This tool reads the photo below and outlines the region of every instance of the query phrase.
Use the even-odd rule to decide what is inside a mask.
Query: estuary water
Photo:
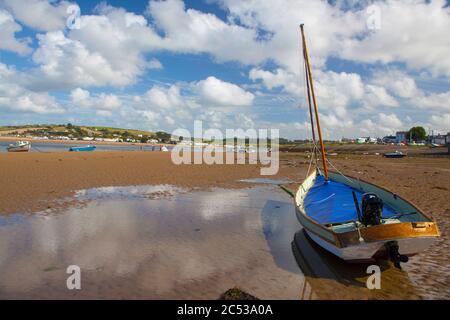
[[[381,290],[370,290],[366,288],[367,265],[349,265],[321,249],[306,236],[296,218],[292,199],[276,185],[264,184],[257,187],[238,189],[215,189],[208,191],[193,191],[168,185],[108,187],[77,191],[73,199],[62,199],[60,207],[33,214],[0,215],[0,298],[47,299],[51,298],[74,299],[216,299],[229,288],[237,287],[261,299],[412,299],[427,298],[426,291],[413,281],[407,271],[401,271],[382,263]],[[68,290],[66,283],[68,277],[67,268],[72,265],[79,266],[81,273],[81,289]]]

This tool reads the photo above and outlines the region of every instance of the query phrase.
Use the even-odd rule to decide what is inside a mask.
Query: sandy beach
[[[450,159],[445,156],[418,156],[399,159],[389,159],[373,155],[343,154],[330,157],[333,164],[344,173],[386,187],[414,203],[437,221],[442,235],[429,250],[414,257],[404,267],[405,273],[389,269],[382,274],[389,282],[380,293],[369,293],[355,280],[342,280],[313,276],[294,276],[298,271],[291,261],[286,267],[284,259],[292,259],[289,242],[295,232],[300,226],[289,208],[290,198],[274,186],[270,189],[254,189],[256,184],[239,181],[243,179],[261,178],[259,165],[173,165],[169,153],[135,151],[131,152],[51,153],[0,154],[2,188],[0,195],[1,217],[8,221],[16,214],[31,225],[19,224],[15,230],[14,224],[4,230],[5,241],[18,242],[7,269],[13,276],[2,279],[16,291],[6,291],[0,294],[6,297],[75,297],[56,287],[43,295],[42,291],[28,292],[28,287],[19,288],[21,274],[13,271],[19,269],[26,272],[28,265],[39,266],[40,275],[32,279],[25,273],[27,281],[49,281],[59,283],[65,275],[63,267],[78,252],[82,252],[88,260],[102,270],[104,264],[115,263],[119,252],[132,252],[139,257],[147,251],[148,259],[157,255],[169,271],[164,272],[160,264],[150,260],[145,263],[135,257],[123,259],[132,261],[165,275],[167,281],[160,282],[135,270],[129,283],[121,283],[115,269],[108,272],[93,271],[89,289],[79,297],[104,298],[130,297],[139,298],[215,298],[229,288],[240,284],[249,292],[261,298],[305,298],[296,292],[305,283],[313,292],[308,298],[390,299],[394,298],[427,299],[450,297],[448,289],[449,261],[450,195]],[[144,209],[133,208],[131,216],[128,202],[119,199],[103,202],[95,192],[93,197],[100,202],[84,202],[85,209],[77,209],[78,198],[73,197],[77,190],[111,186],[139,186],[152,189],[143,193],[161,196],[156,202],[141,202]],[[198,260],[214,269],[210,277],[202,278],[210,273],[196,275],[198,279],[179,286],[167,280],[182,271],[173,270],[173,259],[183,257],[182,253],[160,255],[158,248],[165,248],[163,252],[177,252],[186,246],[184,242],[195,240],[189,250],[199,253]],[[280,169],[277,175],[263,178],[293,181],[287,186],[294,191],[306,174],[310,162],[306,153],[280,153]],[[34,242],[43,244],[43,253],[29,252],[26,240],[31,226],[35,229]],[[175,197],[181,202],[174,202],[165,196],[165,188],[181,187],[184,191]],[[73,232],[85,230],[78,235],[80,243],[86,243],[75,248],[62,232],[66,230],[74,237]],[[360,279],[362,270],[346,267],[342,275],[347,279]],[[237,265],[229,264],[212,253],[218,248],[229,255]],[[141,241],[141,237],[151,242],[140,248],[118,244]],[[49,248],[53,243],[68,255],[62,260]],[[210,242],[200,254],[199,243],[203,236]],[[261,217],[261,206],[270,198],[272,203]],[[110,290],[106,290],[98,280],[98,272],[105,283],[111,281]],[[145,278],[149,287],[137,290],[135,281],[141,283]],[[343,266],[328,255],[327,266]],[[190,198],[191,192],[202,199],[200,207]],[[231,279],[223,273],[226,268],[236,273]],[[155,213],[162,210],[165,214],[147,217],[149,210]],[[34,212],[48,215],[52,222],[48,222]],[[86,238],[85,233],[95,226],[96,232]],[[274,229],[263,238],[262,231],[269,227]],[[248,268],[250,253],[253,265],[266,267]],[[245,247],[245,251],[239,259],[235,254]],[[107,252],[112,256],[92,259]],[[197,268],[189,268],[188,279]],[[280,206],[284,211],[283,216],[276,212]],[[269,281],[274,273],[277,282]],[[50,224],[53,231],[46,236]],[[118,241],[117,234],[127,240]],[[99,239],[89,242],[95,234]],[[283,252],[280,262],[275,258]],[[272,241],[267,236],[277,234]],[[157,251],[148,254],[149,247]],[[94,244],[92,251],[84,252]],[[181,207],[174,210],[175,203]],[[160,224],[165,227],[153,229]],[[335,295],[338,289],[343,294]],[[25,255],[30,261],[25,263]],[[283,224],[285,229],[278,229]]]
[[[121,152],[81,153],[32,153],[20,154],[8,153],[0,154],[2,190],[0,194],[0,209],[2,214],[37,211],[52,205],[52,201],[71,195],[76,190],[107,186],[166,184],[199,189],[214,187],[232,188],[249,187],[248,183],[238,182],[243,179],[260,178],[260,165],[176,165],[172,163],[170,153],[150,152]],[[424,210],[438,216],[450,210],[450,204],[447,200],[450,193],[450,157],[409,157],[402,159],[386,159],[380,156],[366,155],[352,155],[348,154],[329,158],[343,173],[395,190],[399,195],[411,200]],[[266,177],[277,179],[288,179],[300,184],[306,173],[309,163],[307,155],[299,153],[280,153],[280,168],[277,175]],[[292,184],[290,188],[295,189],[297,184]]]
[[[228,188],[245,187],[250,185],[239,182],[239,180],[259,177],[260,171],[260,165],[176,165],[172,163],[170,153],[150,152],[121,152],[73,153],[66,152],[60,153],[37,153],[17,154],[5,153],[0,155],[0,178],[3,184],[0,196],[0,209],[2,213],[30,212],[48,208],[57,204],[52,201],[71,195],[76,190],[105,186],[145,185],[154,184],[170,184],[184,187],[195,188],[224,187]],[[291,177],[295,179],[302,177],[301,172],[295,167],[287,165],[282,167],[276,177]]]

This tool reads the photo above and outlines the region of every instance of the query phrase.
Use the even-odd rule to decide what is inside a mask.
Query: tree
[[[424,128],[419,126],[417,127],[412,127],[409,131],[407,135],[407,139],[410,140],[416,141],[421,141],[426,139],[426,132]]]
[[[159,140],[164,143],[169,143],[171,138],[171,134],[164,132],[159,131],[155,133],[155,134],[158,140]]]

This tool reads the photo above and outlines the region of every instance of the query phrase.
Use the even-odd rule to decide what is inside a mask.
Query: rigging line
[[[305,47],[302,40],[303,55],[302,74],[303,75],[302,80],[303,88],[304,92],[304,96],[309,108],[311,131],[312,135],[311,146],[310,150],[312,158],[314,158],[316,167],[318,166],[317,151],[318,150],[316,144],[314,123],[312,110],[311,97],[307,66],[306,63],[306,54]],[[308,129],[306,125],[305,127],[306,133],[306,137],[308,137]],[[308,169],[308,175],[310,170]]]
[[[36,152],[45,153],[49,153],[49,151],[43,151],[38,148],[34,146],[31,146],[31,149],[38,151]]]
[[[318,159],[317,154],[321,155],[321,150],[319,148],[317,144],[318,143],[314,141],[312,142],[313,146],[313,151],[315,152],[314,154],[316,155],[315,158],[316,167],[318,167]]]
[[[312,114],[311,100],[307,70],[304,47],[302,41],[302,49],[303,57],[299,59],[304,61],[300,65],[300,74],[302,75],[301,80],[301,84],[303,91],[303,96],[305,100],[305,104],[308,104],[311,123],[311,127],[312,137],[311,143],[307,143],[310,145],[310,153],[311,157],[309,163],[308,169],[306,173],[305,179],[307,178],[310,172],[312,164],[313,158],[317,168],[317,159],[316,152],[317,149],[315,145],[315,135]],[[307,125],[305,125],[305,137],[308,138],[309,136],[309,131]]]
[[[315,136],[315,130],[313,117],[311,99],[311,91],[309,81],[309,72],[306,66],[306,55],[305,46],[303,49],[304,63],[306,82],[307,97],[308,101],[309,110],[311,125],[312,137],[313,141],[316,141]]]
[[[346,176],[335,166],[334,165],[331,161],[327,159],[327,162],[342,176],[347,180],[353,184],[355,182],[353,181]]]
[[[314,85],[312,76],[311,67],[309,60],[309,56],[304,33],[304,24],[300,25],[303,47],[304,47],[305,57],[306,66],[308,71],[308,76],[310,84],[311,94],[314,107],[317,129],[320,143],[323,168],[324,172],[325,179],[328,180],[328,171],[325,152],[320,123],[319,117],[319,113],[314,89]]]
[[[311,167],[313,159],[313,155],[311,152],[311,157],[308,168],[305,178],[306,179],[309,175],[309,174]]]
[[[333,193],[327,197],[320,200],[313,202],[309,202],[311,203],[307,204],[307,206],[309,205],[322,203],[323,202],[331,198],[337,194]]]
[[[304,49],[303,51],[303,56],[300,60],[300,64],[299,63],[300,69],[300,75],[304,75],[299,78],[303,81],[301,81],[301,87],[303,90],[303,96],[305,100],[305,104],[307,104],[308,103],[307,96],[309,97],[309,91],[308,93],[306,92],[307,88],[306,81],[307,81],[306,70],[306,65],[304,62],[305,60],[304,53]],[[309,129],[306,124],[305,127],[305,136],[308,141],[308,145],[310,145],[310,151],[312,155],[314,151],[313,143],[312,145],[309,141]],[[309,107],[310,111],[311,113],[311,107]],[[302,59],[303,63],[301,63]],[[303,48],[303,43],[302,46]]]

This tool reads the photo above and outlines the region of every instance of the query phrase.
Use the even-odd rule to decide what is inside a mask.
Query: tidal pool
[[[261,299],[296,299],[347,298],[356,299],[379,298],[421,298],[407,273],[382,265],[382,290],[368,290],[365,285],[367,265],[348,265],[319,248],[306,237],[296,219],[292,199],[275,184],[241,189],[214,189],[210,191],[194,191],[166,185],[132,187],[109,187],[78,191],[68,206],[33,214],[18,214],[0,217],[0,298],[28,298],[169,299],[216,299],[229,288],[237,287]],[[69,275],[65,271],[70,264],[81,268],[81,290],[68,290],[66,284]]]

